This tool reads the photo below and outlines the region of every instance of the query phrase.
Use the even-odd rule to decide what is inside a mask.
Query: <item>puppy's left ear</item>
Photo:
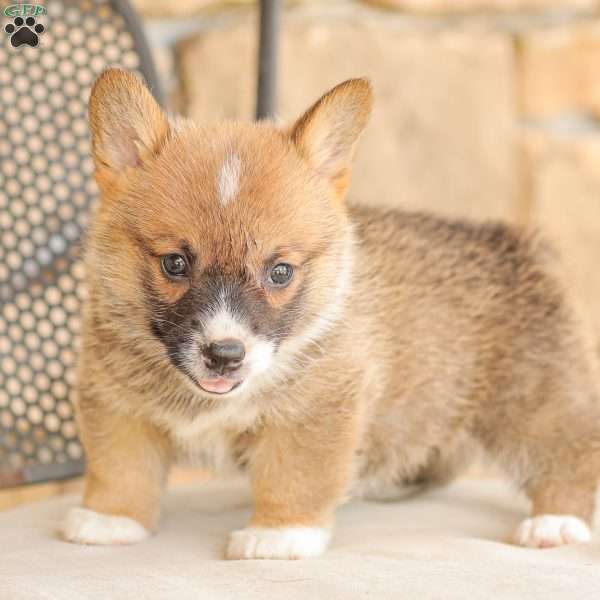
[[[291,132],[292,139],[298,150],[316,172],[330,181],[340,197],[344,195],[349,185],[350,169],[357,140],[367,123],[373,105],[373,94],[369,80],[360,78],[348,80],[333,88],[314,104],[294,125]]]

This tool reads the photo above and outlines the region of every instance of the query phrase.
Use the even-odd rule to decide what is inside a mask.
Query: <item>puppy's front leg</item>
[[[156,528],[160,509],[160,498],[165,482],[170,456],[170,446],[165,436],[149,424],[130,417],[114,414],[101,406],[80,406],[79,422],[83,441],[86,452],[87,468],[83,506],[70,509],[59,531],[66,540],[84,544],[128,544],[140,541]]]
[[[353,469],[353,461],[357,436],[355,422],[347,416],[341,418],[288,427],[274,426],[266,428],[259,439],[251,470],[252,484],[255,502],[255,512],[249,526],[231,534],[227,551],[228,559],[295,559],[322,555],[330,539],[334,510],[346,492]]]

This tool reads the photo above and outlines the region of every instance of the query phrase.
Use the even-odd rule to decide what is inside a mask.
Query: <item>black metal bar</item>
[[[273,117],[277,109],[279,41],[279,34],[281,18],[282,0],[260,0],[260,20],[258,66],[257,102],[256,107],[256,120]]]
[[[129,1],[130,0],[111,0],[116,9],[124,18],[126,25],[134,40],[135,50],[140,58],[140,70],[150,90],[157,101],[163,108],[167,108],[166,98],[156,69],[147,39],[143,30],[143,26],[139,16]]]

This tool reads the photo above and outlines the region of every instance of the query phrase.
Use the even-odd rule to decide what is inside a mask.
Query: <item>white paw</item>
[[[548,548],[568,544],[590,542],[591,535],[590,530],[586,523],[577,517],[569,515],[540,515],[525,520],[520,524],[515,533],[514,538],[515,543],[526,547],[541,548]]]
[[[230,536],[227,554],[227,559],[295,559],[319,556],[326,550],[331,535],[329,529],[321,528],[302,527],[275,528],[269,528],[251,527],[232,532]]]
[[[84,508],[71,508],[68,513],[60,528],[60,533],[64,539],[75,543],[101,545],[128,544],[136,543],[148,537],[149,533],[141,524],[130,518],[122,516],[114,516],[100,513]]]

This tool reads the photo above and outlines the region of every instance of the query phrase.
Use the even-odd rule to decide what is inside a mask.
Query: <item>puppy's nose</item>
[[[208,367],[222,374],[225,372],[238,368],[245,356],[245,349],[243,344],[240,340],[232,338],[227,338],[210,343],[204,348],[203,353]]]

